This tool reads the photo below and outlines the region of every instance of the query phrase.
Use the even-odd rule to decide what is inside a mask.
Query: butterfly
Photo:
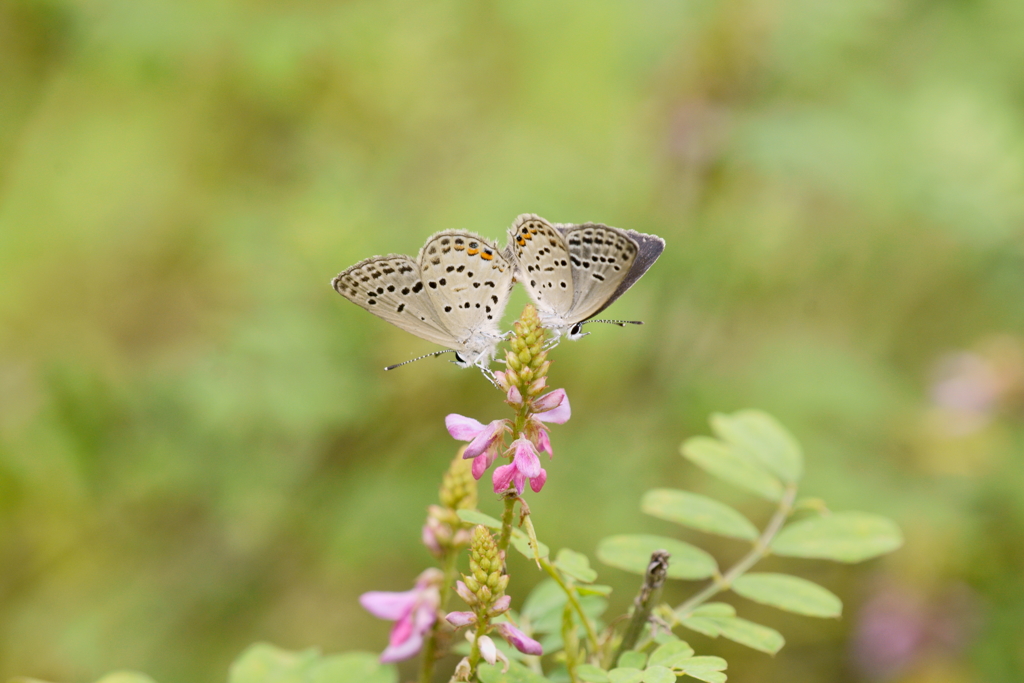
[[[392,324],[423,339],[442,345],[455,352],[456,363],[462,367],[476,366],[486,371],[495,354],[497,345],[504,337],[498,327],[513,284],[514,268],[503,252],[484,238],[469,232],[451,230],[437,233],[430,237],[416,258],[397,254],[368,258],[343,271],[332,280],[333,288],[345,298]]]
[[[660,237],[594,223],[576,224],[552,224],[535,214],[523,214],[516,219],[508,232],[507,256],[515,265],[517,280],[523,284],[537,307],[542,325],[553,332],[556,340],[564,335],[574,340],[586,335],[581,329],[586,322],[608,322],[622,326],[627,323],[642,324],[637,321],[595,321],[591,319],[614,302],[644,275],[664,250],[665,242]]]

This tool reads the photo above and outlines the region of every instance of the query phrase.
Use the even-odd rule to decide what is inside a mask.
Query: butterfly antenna
[[[454,352],[451,348],[430,353],[396,364],[385,367],[384,370],[388,371],[428,357],[436,357],[445,353]]]
[[[627,324],[640,325],[644,324],[643,321],[621,320],[588,320],[580,323],[581,326],[586,324],[595,323],[602,323],[613,324],[618,326],[623,327]]]

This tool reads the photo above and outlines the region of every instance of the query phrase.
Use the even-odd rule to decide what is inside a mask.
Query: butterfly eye
[[[582,330],[582,322],[579,322],[572,325],[569,332],[570,337],[575,337],[581,334]]]

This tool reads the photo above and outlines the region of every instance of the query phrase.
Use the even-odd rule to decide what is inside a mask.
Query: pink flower
[[[496,629],[509,644],[524,654],[539,656],[543,654],[543,648],[539,642],[527,636],[512,624],[506,621],[496,625]]]
[[[445,618],[450,624],[456,628],[460,628],[471,624],[475,624],[477,620],[476,614],[469,611],[455,611],[448,614]]]
[[[509,464],[498,467],[494,472],[492,479],[494,490],[498,494],[508,489],[510,484],[514,484],[518,493],[522,494],[526,480],[530,482],[531,489],[538,493],[546,480],[547,473],[541,466],[534,444],[528,439],[520,438],[512,443],[513,461]]]
[[[380,657],[382,663],[396,662],[414,656],[421,648],[426,634],[431,630],[437,618],[437,613],[440,603],[439,585],[443,580],[443,573],[435,568],[424,571],[418,578],[414,589],[404,592],[366,592],[360,598],[361,605],[376,617],[396,622],[390,634],[389,644]]]
[[[478,480],[489,467],[501,449],[505,432],[510,428],[507,420],[496,420],[484,425],[476,420],[457,414],[449,414],[446,418],[446,426],[451,436],[456,439],[470,442],[463,455],[463,459],[474,459],[472,466],[472,475]]]
[[[544,423],[564,424],[571,416],[571,409],[566,393],[564,389],[557,389],[539,398],[534,404],[535,413],[531,417],[527,427],[527,431],[539,451],[546,451],[551,458],[553,453],[547,428]]]

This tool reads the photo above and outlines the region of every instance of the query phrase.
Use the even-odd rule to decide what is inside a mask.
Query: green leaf
[[[548,679],[536,673],[516,662],[512,661],[507,672],[503,674],[501,665],[481,664],[478,668],[478,676],[481,683],[549,683]]]
[[[493,529],[501,529],[502,525],[501,521],[477,510],[462,509],[455,512],[459,518],[466,523],[474,525],[481,525]]]
[[[712,618],[696,616],[692,616],[680,620],[680,623],[685,627],[691,630],[712,638],[717,638],[720,633],[720,629],[716,621]]]
[[[394,666],[380,664],[376,653],[355,652],[323,657],[312,649],[301,652],[290,652],[265,643],[257,643],[246,650],[230,668],[229,683],[395,683],[399,677]],[[103,683],[116,683],[105,679]],[[135,683],[127,680],[122,683]]]
[[[229,668],[229,683],[304,683],[306,667],[318,658],[318,652],[312,649],[300,652],[287,651],[266,643],[257,643],[250,646]]]
[[[102,678],[96,683],[155,683],[153,679],[147,675],[139,672],[127,671],[120,671],[109,673]],[[29,679],[20,679],[24,681]]]
[[[842,611],[842,601],[828,590],[814,583],[798,577],[775,573],[748,573],[733,581],[732,589],[738,594],[753,601],[772,606],[802,615],[827,618],[840,616]]]
[[[737,449],[741,457],[748,456],[760,463],[769,471],[777,475],[786,483],[796,483],[802,475],[803,461],[802,451],[796,439],[771,416],[763,412],[755,410],[744,410],[728,415],[717,413],[711,416],[711,426],[717,436]]]
[[[693,656],[694,650],[685,641],[677,640],[659,646],[651,655],[648,664],[651,666],[662,666],[670,668],[675,668],[679,662],[686,660]]]
[[[771,654],[779,651],[785,643],[785,640],[779,632],[764,626],[750,622],[736,616],[703,616],[707,621],[714,622],[718,630],[718,635],[723,636],[734,642]],[[686,622],[682,622],[685,627]]]
[[[725,683],[727,676],[721,672],[711,672],[701,673],[695,672],[686,674],[687,676],[691,676],[706,683]]]
[[[518,529],[513,529],[511,537],[511,545],[519,552],[530,560],[535,560],[537,557],[544,558],[548,557],[550,553],[548,546],[542,542],[537,541],[538,546],[536,554],[533,547],[531,547],[529,538],[525,533]]]
[[[594,665],[586,664],[580,664],[577,668],[577,676],[582,680],[591,683],[609,683],[609,678],[607,672]]]
[[[379,662],[379,653],[352,652],[322,657],[308,667],[308,683],[395,683],[398,679],[397,669],[392,665],[386,665]]]
[[[647,492],[643,497],[641,507],[643,512],[652,516],[705,532],[750,541],[755,540],[759,535],[757,528],[739,512],[728,506],[708,497],[680,490],[664,489],[656,489]]]
[[[608,596],[612,591],[612,587],[605,585],[596,585],[593,584],[589,585],[581,585],[576,587],[578,593],[582,596],[592,595],[599,596]]]
[[[893,551],[903,544],[902,534],[894,522],[882,516],[859,512],[842,512],[823,517],[818,517],[799,521],[784,527],[771,544],[771,551],[778,555],[831,560],[850,563],[860,562]]]
[[[692,616],[711,617],[730,617],[735,616],[736,612],[735,608],[730,604],[718,602],[710,602],[702,605],[696,608],[691,612]]]
[[[689,544],[674,539],[650,535],[622,535],[605,538],[600,542],[597,552],[598,558],[605,564],[637,574],[644,575],[650,562],[651,552],[661,549],[668,551],[671,556],[667,575],[671,578],[692,580],[710,577],[718,570],[715,560],[706,552]]]
[[[536,627],[536,623],[553,613],[560,614],[567,600],[566,595],[557,582],[549,578],[540,581],[528,595],[525,600],[521,612],[522,616],[526,618]]]
[[[707,656],[698,656],[690,659],[683,663],[681,670],[686,675],[710,683],[722,683],[727,679],[726,675],[721,673],[727,668],[727,664],[725,660],[719,657]]]
[[[647,656],[645,653],[633,650],[624,652],[618,659],[617,667],[643,669],[647,662]]]
[[[671,669],[661,666],[649,666],[643,673],[643,683],[675,683],[676,679],[676,675]]]
[[[565,548],[562,548],[559,552],[553,564],[564,573],[573,578],[584,583],[592,583],[597,577],[596,571],[591,568],[587,556],[581,553]]]
[[[613,669],[607,673],[610,683],[643,683],[643,672],[635,668],[626,667]]]
[[[727,663],[724,659],[714,656],[695,656],[686,661],[682,668],[688,673],[692,671],[722,671],[727,669]]]
[[[683,456],[712,475],[772,502],[778,502],[783,495],[784,487],[778,479],[758,465],[739,456],[732,447],[714,438],[703,436],[698,436],[685,441],[681,448]]]

